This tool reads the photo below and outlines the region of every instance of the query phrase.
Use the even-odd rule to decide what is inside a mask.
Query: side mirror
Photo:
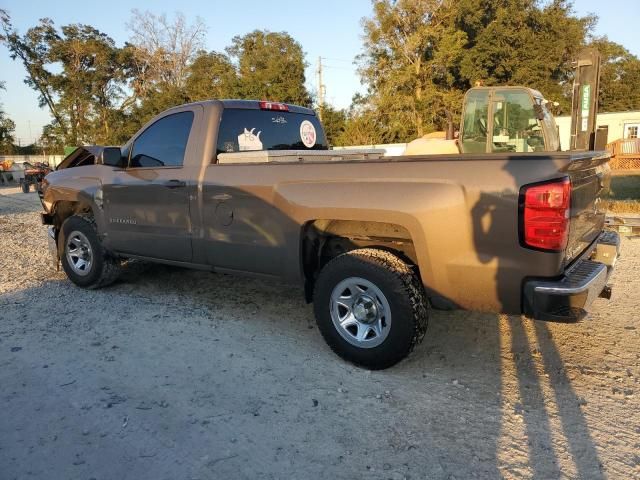
[[[126,160],[122,155],[121,149],[118,147],[105,147],[102,151],[100,160],[98,163],[105,165],[120,168],[124,168]]]

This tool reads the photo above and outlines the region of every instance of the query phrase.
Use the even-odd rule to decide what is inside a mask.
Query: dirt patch
[[[344,363],[325,346],[299,289],[253,280],[137,263],[116,285],[95,292],[78,289],[48,266],[45,229],[39,224],[37,195],[0,190],[0,464],[3,478],[350,478],[639,478],[640,472],[640,412],[638,406],[640,367],[640,292],[637,273],[640,268],[640,237],[624,239],[624,254],[614,274],[614,301],[597,300],[588,319],[578,324],[551,324],[515,317],[459,312],[433,312],[426,340],[406,361],[385,372],[368,372]]]

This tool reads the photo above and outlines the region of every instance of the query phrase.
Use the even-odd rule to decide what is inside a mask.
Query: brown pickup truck
[[[378,151],[330,151],[321,125],[313,110],[284,104],[253,101],[207,101],[173,108],[152,119],[123,147],[87,147],[78,149],[44,180],[40,192],[54,257],[74,284],[87,288],[103,287],[115,280],[123,259],[139,259],[217,272],[249,274],[302,285],[308,301],[313,301],[318,327],[330,347],[343,358],[371,369],[387,368],[404,358],[425,335],[429,306],[522,314],[538,319],[566,321],[580,319],[594,298],[611,294],[607,281],[619,252],[618,235],[603,231],[610,170],[606,153],[537,151],[542,140],[553,132],[546,127],[539,107],[522,123],[523,108],[511,109],[513,118],[484,109],[474,113],[481,121],[465,118],[460,143],[479,153],[382,157]],[[537,131],[534,141],[506,125],[509,121],[524,124],[523,131]]]

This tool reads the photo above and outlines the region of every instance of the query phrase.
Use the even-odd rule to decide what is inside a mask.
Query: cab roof
[[[263,109],[260,104],[265,101],[253,100],[227,99],[213,100],[206,100],[197,102],[193,102],[187,105],[209,105],[214,104],[221,105],[225,109],[242,109],[259,110]],[[290,113],[302,114],[316,116],[315,111],[309,108],[296,105],[279,102],[267,102],[269,103],[278,104],[287,106]],[[171,108],[180,108],[186,106],[184,105],[179,105]]]

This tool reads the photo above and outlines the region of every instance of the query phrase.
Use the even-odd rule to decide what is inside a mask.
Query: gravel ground
[[[44,226],[39,225],[37,196],[0,188],[0,479],[55,479],[358,478],[386,479],[521,478],[640,478],[639,340],[640,316],[640,237],[625,239],[622,258],[614,275],[614,300],[597,300],[588,319],[578,324],[552,324],[513,317],[463,312],[433,312],[426,340],[405,362],[387,371],[369,372],[344,363],[325,346],[299,290],[254,280],[151,265],[133,265],[118,284],[95,292],[79,289],[49,267]]]

